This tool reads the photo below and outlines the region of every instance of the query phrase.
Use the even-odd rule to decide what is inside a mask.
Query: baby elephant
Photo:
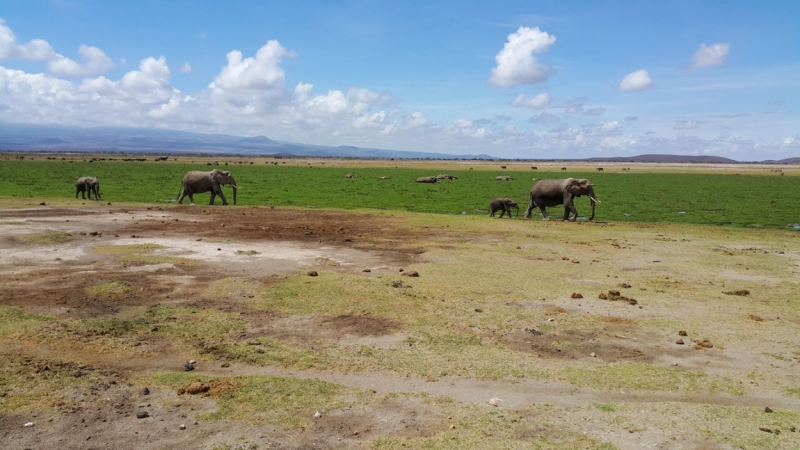
[[[501,211],[500,218],[502,218],[504,214],[508,214],[508,217],[511,218],[511,208],[516,208],[516,215],[518,216],[519,211],[519,207],[517,202],[511,199],[507,198],[495,198],[491,200],[489,207],[490,209],[490,213],[489,217],[495,217],[495,212],[499,210]]]
[[[75,198],[77,199],[80,192],[82,198],[85,199],[87,194],[90,200],[93,192],[95,196],[95,200],[99,200],[99,180],[95,177],[82,177],[77,180],[75,184],[76,188],[76,194]]]

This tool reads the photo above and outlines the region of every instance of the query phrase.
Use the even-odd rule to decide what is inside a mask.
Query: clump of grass
[[[341,385],[312,379],[301,379],[271,376],[255,376],[224,378],[216,378],[183,373],[165,373],[142,377],[138,382],[142,384],[153,384],[177,390],[184,388],[196,380],[210,386],[225,385],[225,389],[210,389],[207,394],[217,402],[217,411],[207,414],[201,417],[210,420],[237,420],[253,423],[263,423],[274,424],[296,429],[310,425],[315,410],[330,410],[352,404],[355,400],[345,401],[341,396],[356,397],[362,395],[360,391],[349,389]]]
[[[22,330],[26,330],[33,326],[54,320],[48,317],[26,313],[23,309],[18,307],[0,306],[0,337],[9,333]]]
[[[65,232],[43,232],[39,233],[31,233],[17,237],[18,241],[28,244],[55,245],[63,244],[68,242],[70,234]]]
[[[669,368],[637,363],[625,363],[583,367],[578,366],[563,368],[554,374],[558,380],[568,382],[576,385],[615,390],[674,391],[705,391],[713,393],[725,393],[737,395],[741,395],[746,392],[741,385],[730,379],[677,368]]]
[[[97,285],[86,288],[86,292],[91,295],[98,296],[117,296],[125,294],[131,291],[132,289],[131,285],[127,282],[123,281],[114,281]]]

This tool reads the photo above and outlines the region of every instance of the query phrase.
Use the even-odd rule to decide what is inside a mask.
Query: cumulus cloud
[[[0,17],[0,60],[5,60],[18,59],[34,61],[47,61],[56,58],[56,53],[47,41],[40,39],[36,39],[24,44],[18,44],[16,36],[10,28],[6,26],[4,20]]]
[[[74,77],[82,77],[102,74],[115,67],[113,62],[101,49],[91,46],[81,45],[78,50],[82,57],[83,63],[79,63],[72,60],[61,55],[56,55],[56,57],[49,61],[48,68],[52,74]]]
[[[652,87],[653,83],[647,70],[641,69],[624,76],[618,86],[618,90],[627,91],[633,90],[637,91],[644,90]]]
[[[692,58],[693,61],[691,65],[692,68],[699,68],[724,65],[728,54],[730,50],[730,43],[716,43],[708,46],[703,42],[694,54]]]
[[[47,41],[40,39],[36,39],[24,44],[17,43],[16,36],[10,28],[5,25],[5,21],[0,18],[0,60],[9,60],[16,59],[34,61],[47,61],[48,70],[53,74],[71,77],[82,77],[102,74],[116,66],[113,62],[100,48],[85,45],[81,45],[78,49],[83,61],[79,63],[55,52]]]
[[[528,122],[532,123],[548,125],[555,123],[562,122],[562,117],[558,115],[545,112],[539,114],[530,118]]]
[[[272,89],[283,89],[285,85],[284,70],[279,66],[284,57],[294,57],[294,52],[289,52],[275,40],[270,40],[256,52],[255,57],[243,58],[243,54],[237,50],[233,50],[226,55],[228,63],[215,78],[209,86],[212,90],[237,91]]]
[[[548,93],[541,93],[532,98],[520,93],[515,99],[511,101],[511,105],[515,107],[536,109],[539,110],[546,109],[550,105],[551,99]]]
[[[539,28],[520,27],[515,33],[510,34],[503,48],[495,57],[497,65],[492,71],[487,83],[492,86],[503,87],[511,87],[524,84],[534,84],[546,81],[552,70],[550,66],[541,63],[532,55],[546,52],[552,44],[556,42],[556,37],[540,30]]]
[[[185,63],[179,68],[179,72],[187,74],[192,73],[192,69],[191,65],[187,62],[183,62]]]

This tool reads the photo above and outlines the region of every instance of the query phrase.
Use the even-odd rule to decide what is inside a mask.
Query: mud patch
[[[325,318],[320,321],[321,325],[338,331],[344,334],[352,334],[358,336],[382,336],[390,334],[400,327],[398,323],[390,319],[374,316],[367,314],[357,315],[349,314]]]
[[[651,362],[655,357],[646,353],[635,343],[621,342],[619,338],[612,340],[606,337],[605,333],[568,331],[560,332],[544,332],[530,328],[510,332],[498,340],[499,344],[516,351],[534,354],[540,357],[566,359],[582,359],[596,357],[604,362],[630,361],[643,362]]]

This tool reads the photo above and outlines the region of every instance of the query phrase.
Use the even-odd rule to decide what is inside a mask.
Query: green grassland
[[[256,165],[214,166],[232,172],[240,188],[237,204],[351,209],[368,208],[449,214],[479,215],[488,213],[487,206],[490,199],[499,196],[511,197],[521,203],[523,215],[529,190],[535,178],[588,178],[593,182],[599,201],[596,219],[602,221],[637,222],[668,222],[779,229],[792,229],[800,220],[800,204],[786,200],[800,197],[800,184],[795,176],[781,177],[774,174],[681,173],[589,172],[566,171],[562,172],[498,170],[447,170],[459,179],[432,184],[418,184],[413,181],[418,177],[439,174],[436,169],[402,166],[398,168],[282,165]],[[79,176],[92,175],[101,179],[101,194],[106,202],[174,203],[180,189],[180,179],[188,170],[211,170],[204,164],[164,163],[39,161],[0,161],[0,197],[55,199],[74,199],[74,182]],[[575,201],[581,216],[588,216],[590,211],[588,197]],[[561,218],[563,208],[551,208],[553,218]],[[495,181],[495,175],[513,176],[513,181]],[[205,204],[210,196],[203,194],[196,197],[198,204]],[[224,191],[232,203],[231,189],[226,187]],[[345,178],[346,173],[355,173],[355,178]]]

